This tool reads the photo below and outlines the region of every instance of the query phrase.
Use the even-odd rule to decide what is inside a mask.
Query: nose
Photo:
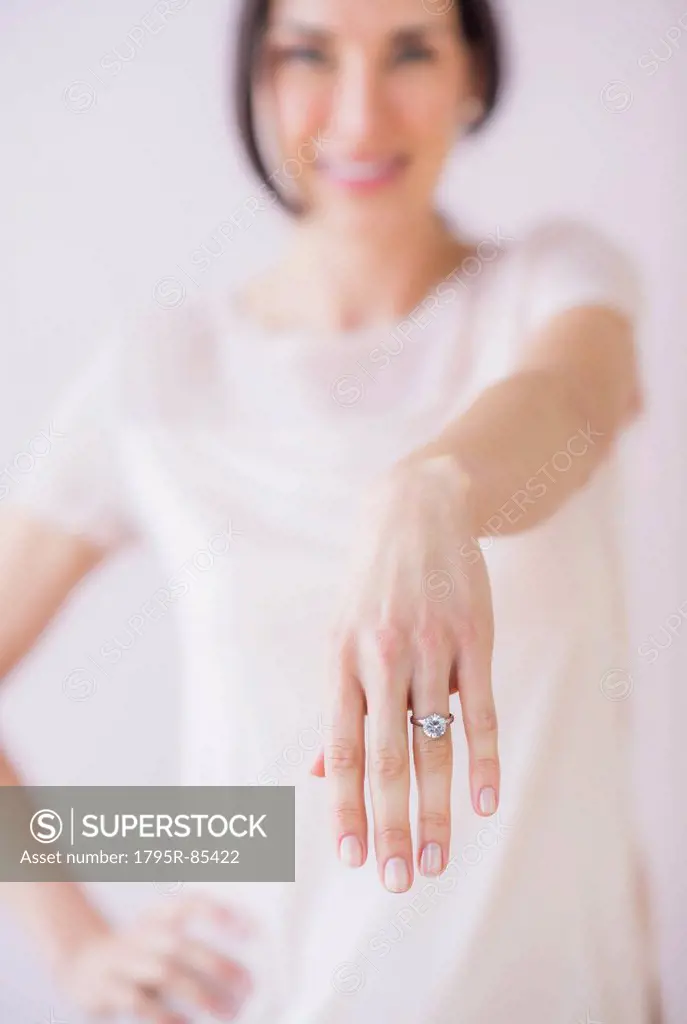
[[[381,77],[372,62],[361,54],[351,54],[341,63],[334,88],[330,118],[330,137],[336,139],[349,155],[355,147],[361,149],[368,143],[378,139],[385,110]]]

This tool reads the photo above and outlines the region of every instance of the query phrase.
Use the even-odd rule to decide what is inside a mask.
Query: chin
[[[409,213],[414,210],[421,210],[427,207],[427,201],[424,195],[407,189],[389,188],[377,190],[373,193],[360,194],[353,190],[323,190],[316,198],[314,207],[325,220],[344,226],[364,226],[366,230],[400,225],[409,220]]]

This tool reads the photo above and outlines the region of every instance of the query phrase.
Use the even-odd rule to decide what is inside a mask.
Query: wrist
[[[54,883],[55,887],[50,907],[43,922],[42,933],[38,937],[42,944],[49,966],[55,975],[60,975],[69,968],[81,951],[95,940],[108,934],[113,930],[109,921],[91,901],[80,885],[71,881],[64,883]]]
[[[454,454],[443,449],[437,449],[430,445],[413,453],[403,459],[394,467],[394,471],[401,474],[408,473],[420,478],[425,476],[434,480],[439,479],[446,493],[471,536],[479,537],[479,526],[477,522],[474,478],[459,458]]]

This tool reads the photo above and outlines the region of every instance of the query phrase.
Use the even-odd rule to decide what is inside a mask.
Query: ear
[[[476,96],[469,96],[461,102],[459,109],[459,115],[458,119],[461,132],[465,132],[482,117],[485,111],[485,105],[483,101]]]

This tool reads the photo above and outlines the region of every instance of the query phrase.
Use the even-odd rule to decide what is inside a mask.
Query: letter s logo
[[[58,839],[62,832],[63,826],[60,816],[55,811],[48,809],[43,809],[35,813],[31,819],[30,824],[30,830],[33,837],[36,841],[45,844],[54,842]]]

